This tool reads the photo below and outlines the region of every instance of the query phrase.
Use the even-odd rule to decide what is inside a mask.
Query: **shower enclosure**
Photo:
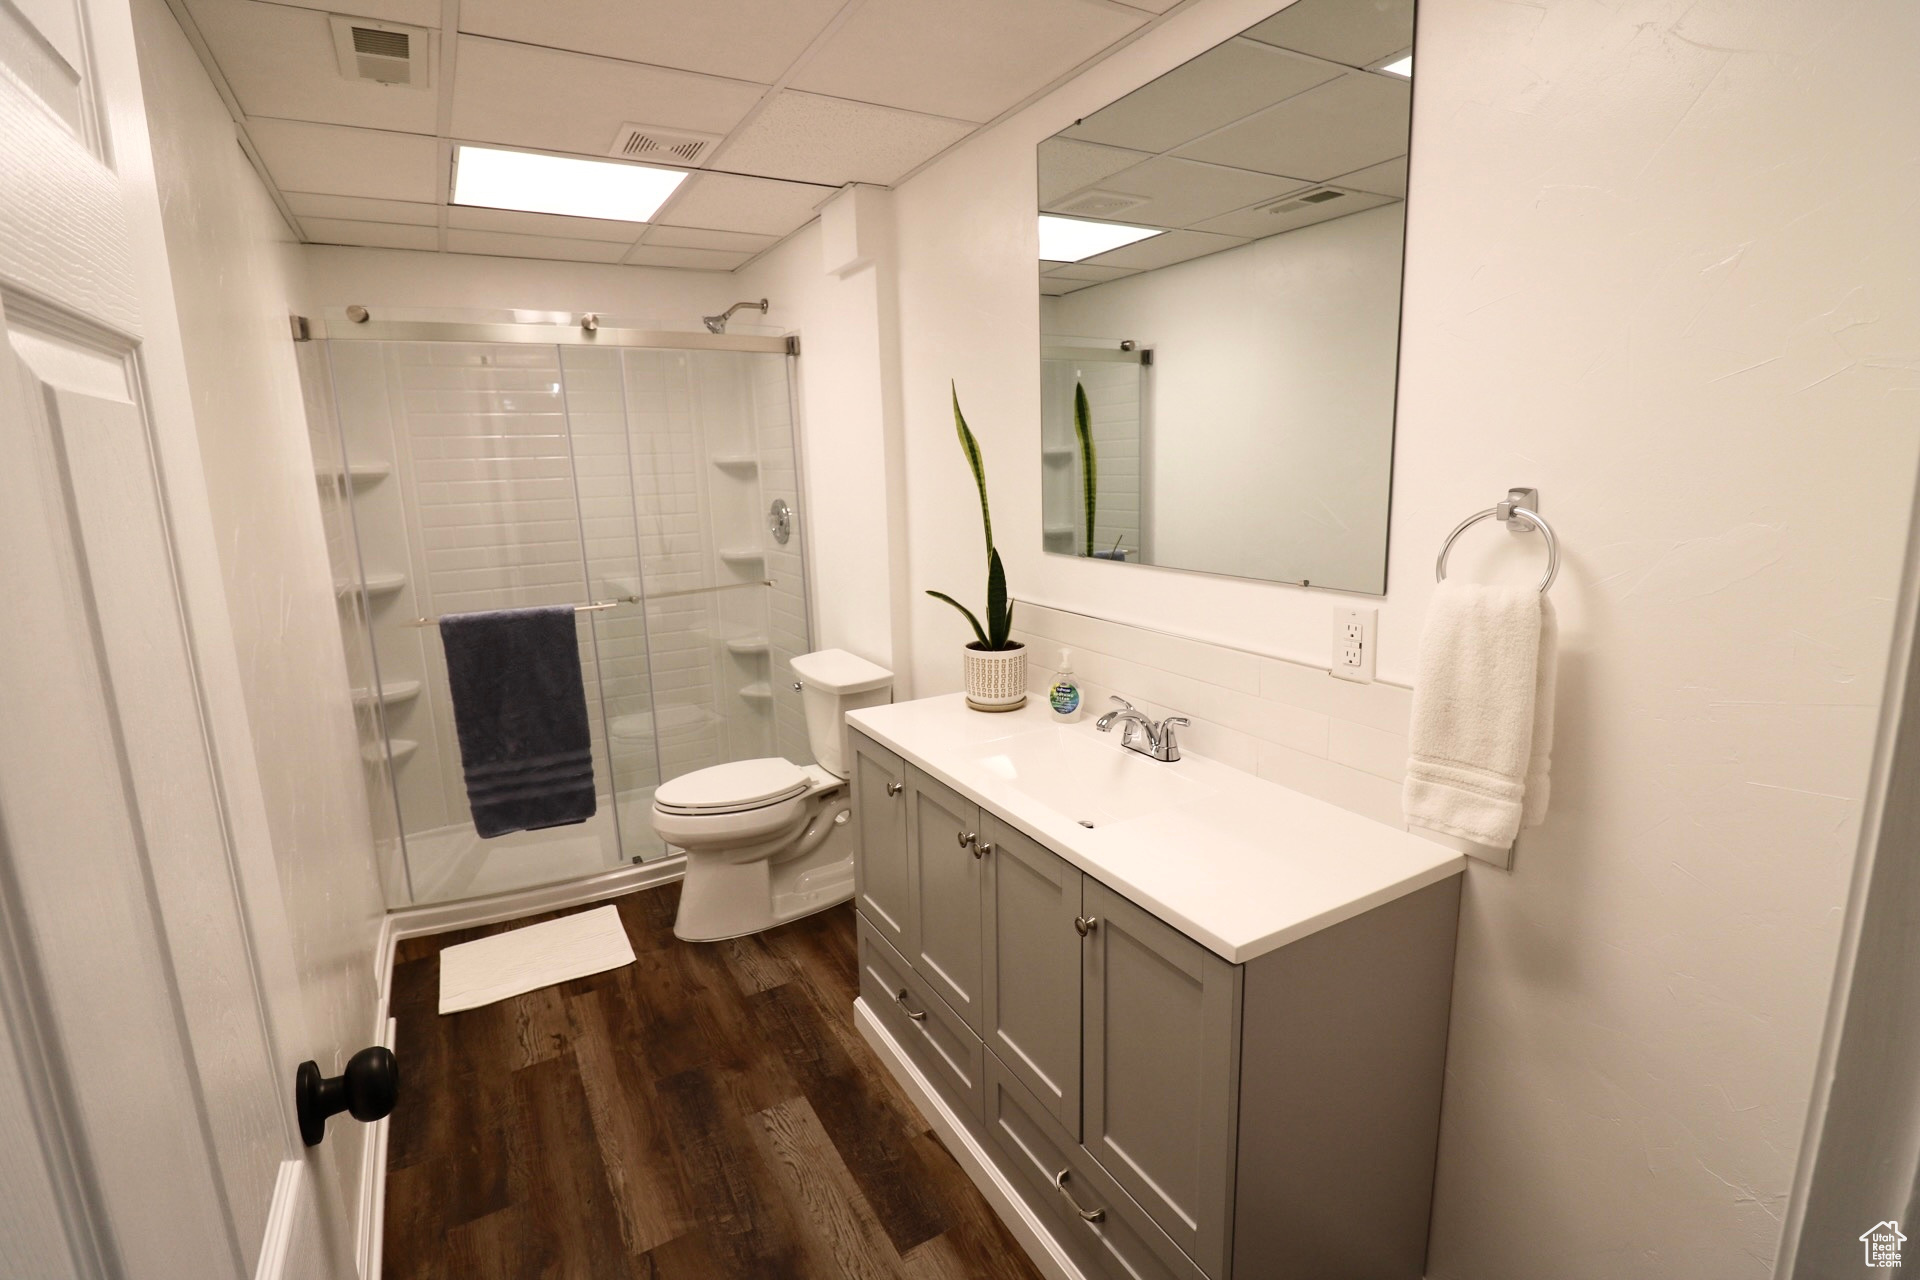
[[[341,324],[299,349],[385,886],[391,907],[477,896],[587,875],[666,854],[649,821],[653,792],[664,779],[721,762],[769,755],[811,761],[799,698],[785,674],[788,659],[810,647],[806,584],[795,510],[800,505],[790,355],[782,338],[566,327],[561,325]],[[436,617],[441,614],[556,604],[575,605],[600,804],[589,823],[482,840],[467,807]]]

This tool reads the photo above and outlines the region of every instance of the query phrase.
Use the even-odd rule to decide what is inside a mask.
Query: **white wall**
[[[1148,457],[1151,563],[1379,593],[1385,573],[1404,206],[1396,203],[1042,301],[1043,326],[1048,335],[1122,336],[1154,348]]]
[[[205,477],[250,724],[314,1058],[333,1075],[375,1032],[374,943],[382,909],[313,464],[309,454],[298,374],[286,318],[300,268],[292,237],[236,143],[231,119],[163,0],[134,0],[133,10],[171,269]],[[322,1163],[349,1205],[359,1174],[363,1127],[335,1124]]]
[[[1554,810],[1507,873],[1474,866],[1465,893],[1430,1275],[1460,1278],[1762,1276],[1773,1254],[1807,1098],[1867,768],[1916,453],[1911,423],[1920,337],[1914,290],[1920,91],[1904,62],[1920,43],[1914,9],[1890,0],[1831,7],[1772,0],[1712,8],[1671,0],[1517,6],[1492,0],[1426,0],[1421,15],[1389,589],[1381,609],[1380,673],[1408,678],[1438,542],[1453,523],[1516,484],[1537,485],[1566,545],[1557,600],[1565,628]],[[946,411],[953,377],[986,455],[1000,542],[1018,595],[1324,665],[1335,595],[1040,554],[1033,147],[1041,138],[1269,13],[1273,0],[1203,0],[1073,83],[949,155],[896,191],[913,675],[919,693],[958,688],[962,622],[920,590],[982,591],[973,492]],[[1485,577],[1534,573],[1538,542],[1483,529],[1456,555],[1455,572]]]

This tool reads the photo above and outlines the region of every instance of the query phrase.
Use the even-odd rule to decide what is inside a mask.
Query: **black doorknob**
[[[390,1050],[377,1046],[361,1050],[349,1060],[343,1075],[324,1079],[316,1062],[310,1060],[298,1066],[296,1078],[296,1108],[303,1141],[308,1146],[318,1145],[325,1137],[327,1118],[344,1110],[363,1123],[378,1120],[390,1114],[398,1098],[399,1077],[396,1059]]]

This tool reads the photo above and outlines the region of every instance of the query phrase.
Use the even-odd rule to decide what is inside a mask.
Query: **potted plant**
[[[1012,711],[1023,705],[1026,699],[1026,655],[1023,643],[1010,639],[1013,603],[1008,594],[1003,564],[993,544],[991,520],[982,455],[977,441],[966,422],[957,399],[957,387],[953,392],[953,409],[958,437],[974,477],[980,500],[987,555],[987,586],[985,625],[972,611],[947,594],[929,590],[927,594],[954,607],[966,618],[976,637],[962,650],[967,702],[976,710],[994,712]]]

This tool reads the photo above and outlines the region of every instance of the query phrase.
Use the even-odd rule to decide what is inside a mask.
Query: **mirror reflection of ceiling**
[[[1039,205],[1044,213],[1160,229],[1165,233],[1072,263],[1041,262],[1041,293],[1055,296],[1405,199],[1411,94],[1410,80],[1377,69],[1412,49],[1414,0],[1298,0],[1295,4],[1068,128],[1039,145]]]

